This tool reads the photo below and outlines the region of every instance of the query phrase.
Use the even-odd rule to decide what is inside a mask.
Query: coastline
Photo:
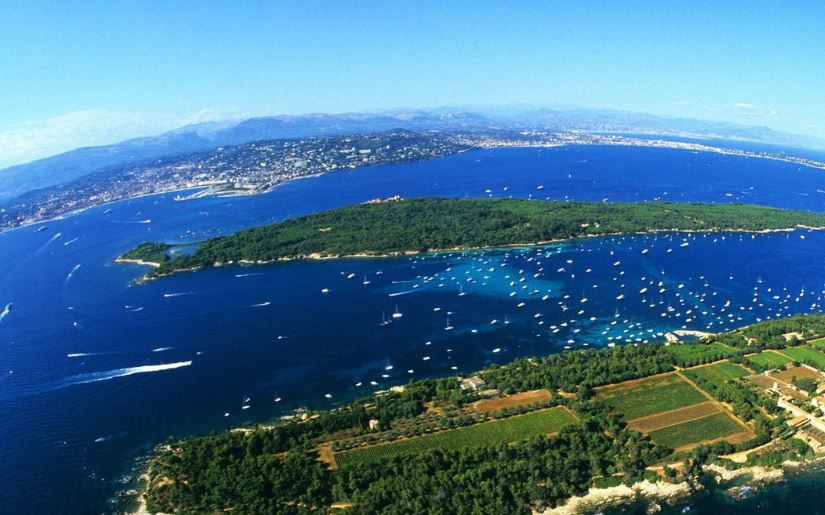
[[[751,154],[747,151],[740,151],[706,145],[702,145],[703,148],[686,148],[675,145],[657,143],[655,140],[650,140],[650,144],[641,144],[637,141],[588,143],[584,142],[565,142],[555,143],[512,145],[495,145],[479,146],[474,149],[459,151],[456,156],[474,150],[486,150],[516,148],[553,148],[573,146],[639,147],[678,150],[689,152],[702,152],[746,158],[764,159],[798,165],[817,170],[825,170],[825,165],[819,166],[801,161],[799,157]],[[91,205],[64,213],[47,219],[29,222],[13,227],[0,228],[0,234],[24,228],[65,219],[88,210],[113,204],[124,201],[165,194],[208,189],[211,186],[187,186],[129,196],[119,199]],[[270,193],[280,186],[294,181],[316,177],[345,170],[322,172],[287,179],[261,191],[230,195],[231,197],[240,196],[252,196]],[[210,196],[220,196],[219,192]],[[665,139],[661,141],[668,143]]]
[[[541,512],[534,510],[534,515],[574,515],[584,512],[599,511],[610,508],[617,508],[627,503],[642,499],[655,504],[651,506],[652,511],[659,511],[662,504],[673,506],[689,501],[695,493],[703,490],[703,486],[684,481],[677,483],[669,483],[661,480],[656,482],[644,480],[633,484],[600,488],[592,487],[585,494],[568,498],[564,504]],[[762,466],[753,466],[730,470],[715,464],[704,465],[704,472],[710,474],[723,491],[733,493],[744,486],[752,486],[778,482],[785,479],[785,468],[790,468],[792,464],[784,463],[782,468],[773,468]],[[812,460],[801,464],[793,463],[795,469],[816,463],[819,460]]]

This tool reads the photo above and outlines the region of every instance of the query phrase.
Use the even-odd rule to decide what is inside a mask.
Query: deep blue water
[[[780,162],[662,149],[607,147],[478,151],[428,162],[363,169],[290,182],[263,196],[174,202],[171,194],[119,202],[46,224],[42,233],[31,227],[0,234],[0,308],[14,302],[13,310],[0,321],[0,504],[4,513],[102,513],[138,458],[164,439],[204,433],[277,416],[300,406],[325,407],[416,377],[452,374],[527,355],[631,341],[659,341],[663,332],[683,327],[716,330],[792,313],[821,310],[825,276],[825,233],[802,231],[764,235],[667,235],[590,240],[536,248],[398,258],[286,263],[259,267],[232,267],[176,276],[141,286],[130,286],[143,268],[111,263],[118,254],[144,240],[193,241],[267,222],[390,195],[478,197],[488,195],[582,200],[744,202],[825,212],[825,172]],[[389,317],[396,307],[404,315],[387,328],[378,328],[383,313]]]

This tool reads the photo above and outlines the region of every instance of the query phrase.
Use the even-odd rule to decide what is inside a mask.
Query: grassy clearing
[[[684,364],[696,364],[718,360],[733,356],[739,353],[736,349],[722,343],[715,342],[710,344],[672,344],[667,347],[668,351],[677,357],[680,362]]]
[[[704,402],[708,399],[689,384],[674,373],[664,376],[612,386],[599,391],[596,397],[612,407],[615,412],[622,414],[625,421],[664,412]]]
[[[767,351],[763,351],[763,352],[749,356],[746,359],[750,362],[760,367],[769,368],[780,368],[793,360],[783,355],[781,355],[775,352]]]
[[[655,443],[674,449],[681,447],[740,433],[744,431],[742,426],[726,413],[720,413],[651,432],[650,436]]]
[[[700,379],[715,384],[722,384],[731,380],[748,375],[748,371],[738,365],[728,362],[724,362],[711,365],[698,367],[684,371],[692,379]]]
[[[821,370],[825,370],[825,355],[809,347],[792,347],[781,350],[783,353],[793,359],[793,360],[809,364]]]
[[[473,446],[489,446],[509,443],[533,437],[554,433],[576,422],[575,417],[564,408],[553,408],[527,414],[441,432],[394,442],[357,449],[336,454],[335,458],[339,468],[350,464],[375,462],[397,456],[423,453],[433,449],[452,450]]]

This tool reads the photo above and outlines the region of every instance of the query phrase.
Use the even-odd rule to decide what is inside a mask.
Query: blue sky
[[[291,2],[265,1],[41,1],[5,0],[0,25],[0,167],[83,145],[105,143],[137,135],[152,134],[191,122],[268,114],[513,104],[598,107],[755,124],[825,137],[825,5],[821,2],[609,2],[587,1],[486,2],[478,1]]]

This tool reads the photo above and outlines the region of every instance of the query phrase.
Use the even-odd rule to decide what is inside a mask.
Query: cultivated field
[[[785,383],[792,383],[794,378],[799,379],[804,378],[821,379],[822,377],[820,373],[803,366],[793,367],[771,375],[771,376]]]
[[[716,402],[708,401],[687,407],[647,416],[628,421],[628,427],[634,430],[647,433],[671,426],[681,424],[695,419],[704,417],[718,413],[720,413],[720,408]]]
[[[530,405],[534,403],[543,402],[551,399],[551,393],[547,390],[534,390],[536,391],[525,392],[497,398],[483,400],[479,401],[474,404],[475,409],[484,413],[492,413],[507,408],[511,408]]]
[[[674,373],[647,379],[627,382],[602,388],[597,393],[596,398],[611,406],[615,412],[622,414],[625,421],[664,412],[704,402],[708,399],[688,383]]]
[[[691,379],[698,378],[709,382],[713,384],[722,384],[736,378],[747,376],[750,372],[743,368],[735,364],[728,362],[723,362],[710,365],[697,367],[684,371]]]
[[[339,468],[352,464],[373,462],[397,456],[422,453],[433,449],[450,450],[473,446],[486,446],[504,444],[533,437],[555,433],[568,426],[577,422],[573,414],[565,408],[558,407],[538,411],[531,413],[435,433],[427,435],[336,453],[335,459]]]
[[[774,379],[765,375],[761,374],[757,374],[746,377],[747,379],[763,389],[770,389],[774,383]]]
[[[696,344],[687,345],[677,344],[672,344],[667,347],[668,351],[675,355],[684,363],[699,363],[714,360],[723,359],[738,354],[738,351],[732,347],[718,342],[714,342],[706,345]]]
[[[781,350],[781,352],[796,361],[807,363],[821,370],[825,370],[825,355],[809,347],[792,347]]]
[[[725,412],[719,413],[661,429],[651,432],[650,437],[658,444],[675,449],[683,448],[704,441],[710,441],[725,437],[732,437],[739,441],[751,437],[750,432],[745,430],[742,425]]]
[[[745,357],[747,360],[759,366],[767,368],[779,368],[792,361],[789,357],[770,351],[763,351],[763,352]]]

